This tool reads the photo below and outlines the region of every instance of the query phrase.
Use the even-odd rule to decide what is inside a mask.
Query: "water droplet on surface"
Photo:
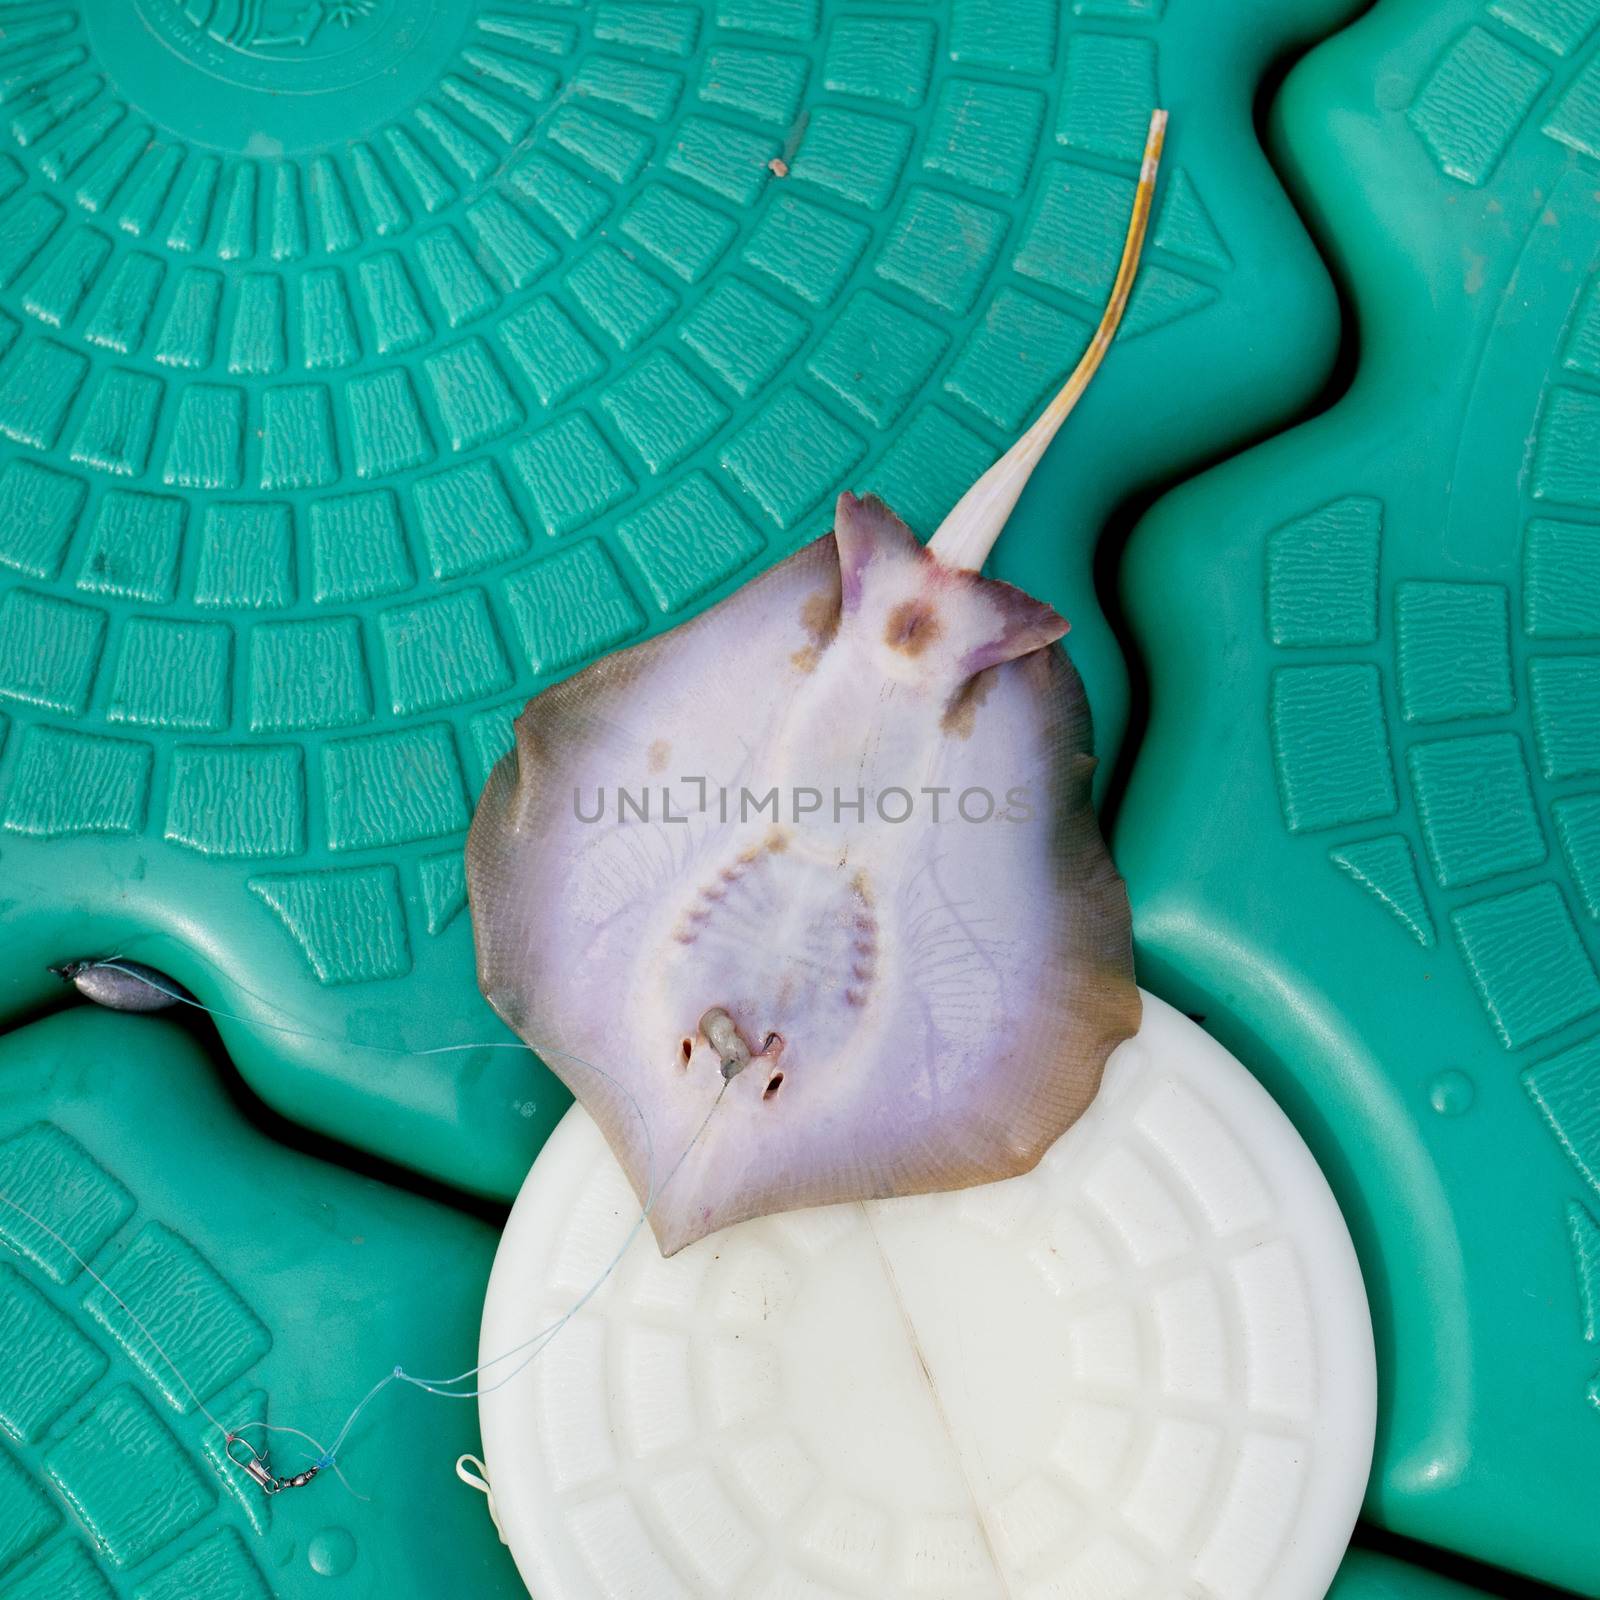
[[[1464,1072],[1454,1069],[1447,1069],[1437,1074],[1428,1085],[1429,1103],[1436,1112],[1443,1116],[1459,1116],[1470,1109],[1475,1099],[1475,1086],[1472,1079]]]
[[[312,1570],[322,1576],[335,1577],[345,1574],[354,1563],[357,1551],[354,1538],[346,1529],[330,1526],[313,1535],[307,1546],[307,1557]]]

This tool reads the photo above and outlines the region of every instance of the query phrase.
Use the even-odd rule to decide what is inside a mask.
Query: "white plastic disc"
[[[800,1212],[738,1225],[662,1261],[647,1228],[638,1233],[613,1274],[532,1363],[495,1389],[516,1360],[488,1369],[480,1412],[486,1460],[505,1534],[528,1588],[540,1600],[1217,1600],[1320,1600],[1342,1556],[1368,1477],[1375,1416],[1374,1356],[1367,1302],[1348,1232],[1318,1167],[1285,1116],[1235,1059],[1178,1012],[1146,994],[1143,1029],[1113,1055],[1099,1099],[1032,1174],[977,1190]],[[496,1358],[563,1314],[596,1282],[638,1218],[638,1205],[592,1122],[574,1108],[538,1157],[504,1233],[487,1296],[480,1356]]]

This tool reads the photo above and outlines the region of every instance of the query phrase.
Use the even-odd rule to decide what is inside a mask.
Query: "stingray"
[[[1121,264],[1104,316],[1077,368],[1035,424],[964,495],[925,547],[881,499],[841,493],[832,530],[698,616],[541,692],[516,720],[514,748],[492,771],[473,818],[466,861],[481,988],[499,1015],[545,1058],[599,1124],[649,1214],[663,1255],[742,1219],[800,1207],[962,1188],[1027,1171],[1092,1102],[1109,1053],[1139,1028],[1126,891],[1103,843],[1091,801],[1090,719],[1084,689],[1059,641],[1069,626],[1052,608],[980,572],[1032,470],[1107,352],[1132,289],[1152,200],[1166,117],[1155,114]]]

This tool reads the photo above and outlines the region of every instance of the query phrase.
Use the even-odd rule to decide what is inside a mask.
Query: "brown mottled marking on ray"
[[[948,735],[962,739],[968,739],[975,729],[977,712],[988,698],[993,686],[995,668],[990,668],[973,676],[951,699],[941,719],[941,729]]]
[[[943,629],[937,610],[923,598],[917,597],[902,602],[891,610],[887,618],[884,641],[892,648],[914,658],[920,655],[941,636]]]
[[[765,840],[765,847],[772,854],[781,854],[788,849],[789,841],[787,836],[782,829],[774,827],[768,833]]]
[[[812,593],[800,607],[800,622],[812,640],[809,644],[791,655],[791,662],[800,672],[808,674],[815,670],[823,654],[836,635],[840,624],[842,590],[839,575],[835,570],[827,587]]]
[[[670,744],[666,740],[657,738],[648,746],[647,759],[650,772],[656,774],[664,771],[670,758],[671,750]]]
[[[800,615],[802,624],[819,646],[826,646],[837,633],[840,621],[841,597],[841,583],[836,570],[828,586],[810,595],[802,605]]]

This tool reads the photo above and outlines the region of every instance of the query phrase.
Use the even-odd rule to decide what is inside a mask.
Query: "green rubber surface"
[[[230,1426],[257,1418],[304,1428],[328,1442],[357,1398],[398,1360],[415,1372],[452,1373],[472,1364],[493,1231],[452,1212],[286,1149],[249,1126],[192,1039],[166,1022],[81,1009],[10,1032],[0,1044],[0,1188],[104,1277],[211,1410]],[[268,1499],[220,1454],[221,1439],[127,1315],[35,1221],[0,1205],[0,1592],[9,1600],[292,1600],[296,1597],[521,1596],[524,1590],[478,1496],[455,1480],[455,1457],[477,1449],[476,1407],[391,1387],[366,1411],[340,1456],[358,1500],[330,1474]],[[302,1469],[311,1446],[273,1435],[272,1464],[284,1476]]]
[[[1326,1600],[1470,1600],[1481,1599],[1480,1592],[1428,1571],[1367,1551],[1352,1551],[1346,1558]]]
[[[1361,356],[1351,391],[1324,416],[1168,496],[1133,536],[1123,577],[1151,675],[1152,719],[1113,843],[1132,890],[1143,982],[1197,1013],[1259,1073],[1309,1139],[1338,1193],[1361,1253],[1376,1324],[1382,1400],[1369,1516],[1406,1534],[1594,1595],[1600,1587],[1600,1020],[1600,7],[1585,0],[1387,0],[1294,70],[1276,111],[1280,163],[1352,292]]]
[[[1159,214],[1121,344],[1012,525],[996,568],[1068,613],[1106,756],[1115,756],[1126,715],[1124,666],[1093,597],[1096,531],[1126,496],[1281,420],[1314,389],[1331,360],[1338,320],[1329,280],[1253,139],[1252,95],[1269,59],[1338,25],[1358,0],[1238,0],[1226,7],[1148,0],[978,0],[889,9],[789,0],[586,7],[420,0],[93,0],[77,9],[41,3],[0,8],[0,1002],[14,1013],[46,992],[45,962],[112,951],[167,969],[214,1008],[241,1073],[273,1107],[341,1139],[484,1193],[511,1196],[566,1097],[535,1063],[508,1050],[419,1059],[387,1052],[507,1038],[476,993],[460,850],[473,799],[527,695],[611,648],[683,619],[827,527],[838,488],[877,489],[924,534],[1015,433],[1085,344],[1117,260],[1148,112],[1158,96],[1175,114]]]

